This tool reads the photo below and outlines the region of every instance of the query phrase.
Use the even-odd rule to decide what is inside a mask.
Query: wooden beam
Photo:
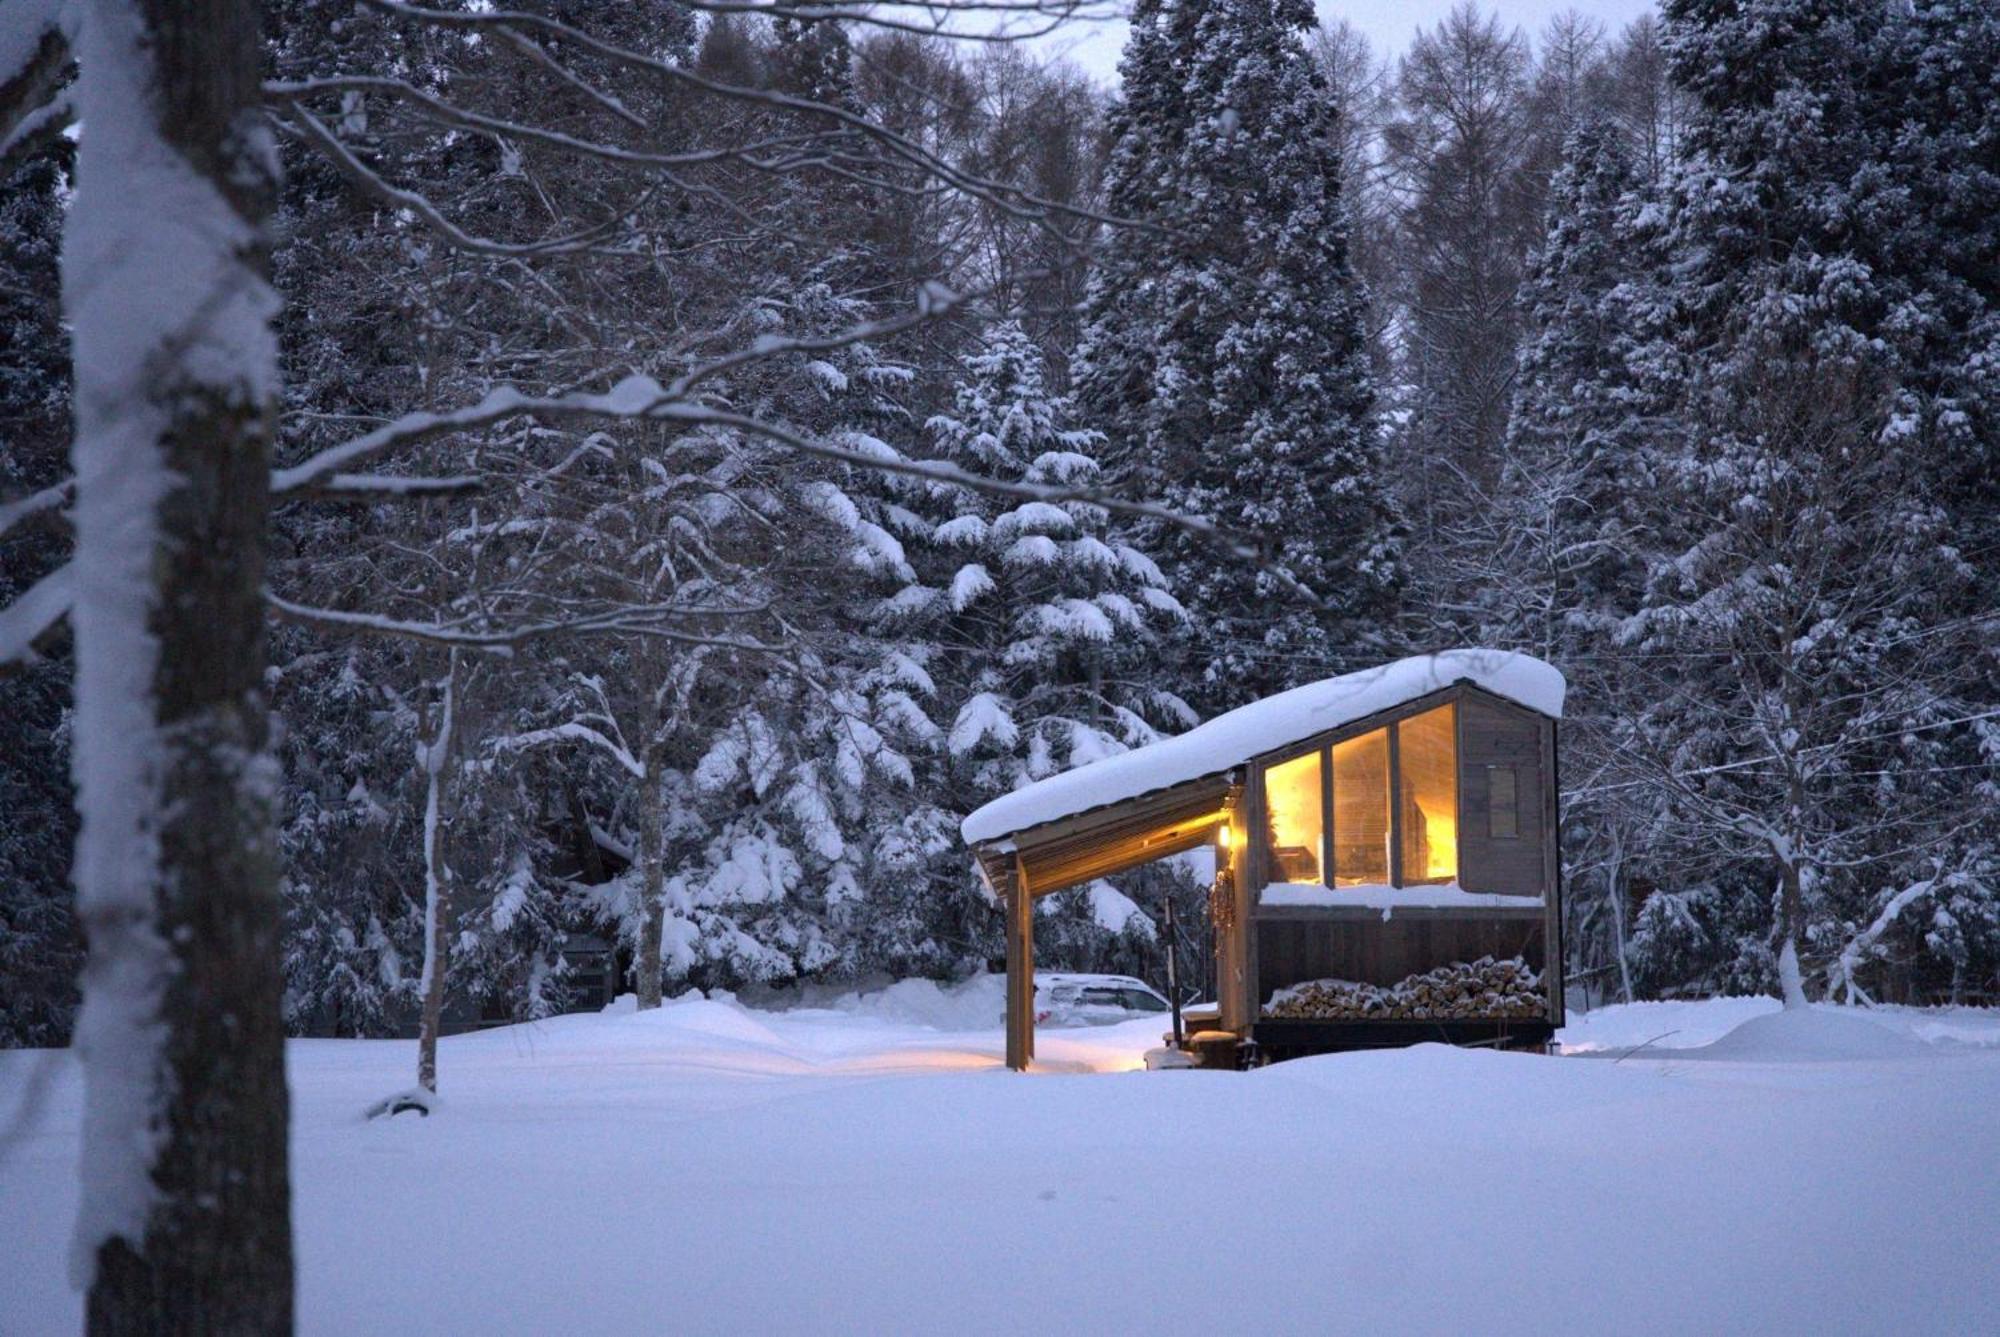
[[[1218,808],[1229,789],[1229,773],[1225,771],[1089,809],[1009,834],[1006,839],[1031,856],[1045,846],[1079,839],[1096,839],[1107,827],[1141,827],[1162,824],[1178,814]]]
[[[1113,876],[1128,869],[1211,843],[1221,813],[1211,810],[1181,821],[1090,844],[1066,842],[1059,852],[1022,851],[1022,858],[1032,884],[1032,895],[1040,897],[1102,877]]]
[[[1503,920],[1539,923],[1546,919],[1548,908],[1539,898],[1517,897],[1523,904],[1488,907],[1449,907],[1397,906],[1390,910],[1389,921],[1425,921],[1429,922]],[[1384,907],[1358,904],[1342,904],[1307,906],[1270,906],[1252,903],[1252,919],[1261,922],[1296,921],[1333,921],[1349,923],[1380,923],[1384,921]]]

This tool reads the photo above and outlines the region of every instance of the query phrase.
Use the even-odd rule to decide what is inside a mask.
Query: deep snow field
[[[1357,1332],[2000,1333],[2000,1012],[1832,1009],[1782,1016],[1768,999],[1611,1007],[1572,1020],[1562,1058],[1422,1048],[1294,1061],[1249,1074],[1134,1071],[1159,1022],[1041,1032],[1037,1073],[1000,1071],[997,980],[953,994],[917,982],[831,1007],[772,1012],[691,996],[645,1016],[624,1008],[445,1040],[441,1110],[369,1122],[360,1110],[411,1080],[413,1042],[297,1041],[290,1048],[301,1330],[308,1333],[1294,1333]],[[11,1126],[25,1090],[44,1088],[40,1108],[0,1155],[0,1334],[76,1332],[81,1308],[66,1279],[80,1085],[66,1053],[0,1053],[0,1130]]]

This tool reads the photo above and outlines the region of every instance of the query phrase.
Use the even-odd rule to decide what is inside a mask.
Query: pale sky
[[[1368,37],[1378,55],[1399,56],[1419,28],[1433,26],[1448,12],[1455,0],[1318,0],[1318,9],[1323,21],[1345,18]],[[1521,27],[1534,37],[1551,17],[1570,9],[1600,20],[1612,36],[1633,19],[1654,9],[1653,0],[1481,0],[1483,10],[1498,13],[1504,22]],[[1116,83],[1116,64],[1127,32],[1124,22],[1076,23],[1037,44],[1062,53],[1108,85]]]

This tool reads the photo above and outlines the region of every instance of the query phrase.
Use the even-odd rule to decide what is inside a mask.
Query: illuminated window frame
[[[1465,795],[1465,770],[1463,762],[1463,702],[1455,696],[1407,711],[1370,728],[1336,736],[1319,747],[1296,752],[1265,764],[1260,782],[1267,783],[1270,771],[1312,755],[1317,755],[1321,795],[1319,845],[1320,885],[1339,891],[1335,821],[1333,747],[1381,730],[1387,735],[1389,878],[1392,887],[1435,885],[1464,878]],[[1404,867],[1403,774],[1401,726],[1410,720],[1447,707],[1451,712],[1451,770],[1455,819],[1452,829],[1454,873],[1449,877],[1411,878]],[[1265,880],[1267,885],[1278,881],[1267,842]]]

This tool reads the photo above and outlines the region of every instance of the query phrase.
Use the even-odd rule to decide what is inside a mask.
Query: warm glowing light
[[[1225,853],[1230,850],[1232,842],[1232,830],[1228,822],[1224,821],[1217,826],[1215,838],[1217,849]]]
[[[1401,809],[1399,817],[1404,881],[1449,882],[1458,876],[1457,819],[1458,797],[1454,707],[1448,704],[1401,721],[1396,725],[1401,763]]]
[[[1431,878],[1448,880],[1458,875],[1456,812],[1419,803],[1428,834],[1425,875]]]
[[[1323,753],[1314,751],[1268,768],[1265,773],[1266,829],[1263,834],[1272,866],[1273,880],[1288,883],[1319,883],[1323,881],[1324,842],[1323,837]]]

